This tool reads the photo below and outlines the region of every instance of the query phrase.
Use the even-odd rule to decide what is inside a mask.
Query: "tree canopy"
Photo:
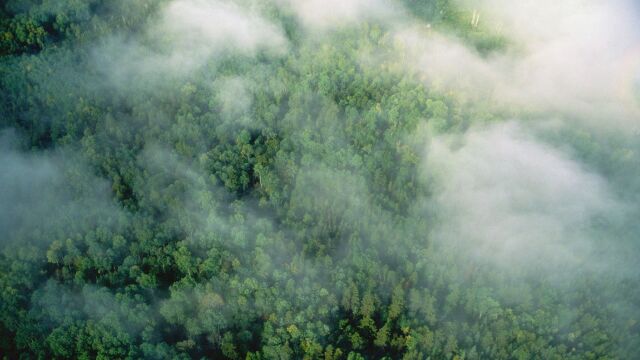
[[[627,127],[603,129],[599,119],[582,121],[584,102],[541,98],[539,88],[517,94],[489,68],[532,51],[519,36],[481,18],[462,2],[445,0],[331,1],[79,0],[63,1],[10,0],[0,6],[0,352],[4,359],[203,359],[630,359],[640,347],[637,199],[640,188],[640,142]]]

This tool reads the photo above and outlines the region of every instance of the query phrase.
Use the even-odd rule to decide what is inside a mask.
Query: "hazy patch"
[[[217,98],[221,105],[222,115],[226,121],[240,124],[244,126],[249,126],[253,125],[249,115],[249,111],[253,101],[253,97],[249,89],[250,81],[240,77],[224,77],[216,80]]]
[[[397,17],[403,12],[400,4],[389,1],[381,0],[303,0],[299,1],[293,0],[278,0],[279,4],[291,6],[291,8],[305,26],[312,31],[320,32],[337,28],[356,24],[368,20],[381,20],[388,21]]]
[[[260,50],[272,50],[281,52],[286,50],[286,40],[280,28],[259,15],[230,2],[220,1],[188,0],[177,0],[170,3],[163,11],[157,30],[164,33],[171,41],[173,56],[181,56],[183,61],[190,55],[205,58],[219,51],[229,49],[248,55],[253,54]]]
[[[430,146],[425,164],[425,173],[434,180],[435,205],[437,209],[437,229],[433,235],[434,241],[457,247],[459,251],[482,263],[486,262],[516,271],[574,269],[594,263],[593,253],[598,247],[596,231],[605,219],[619,216],[624,207],[611,195],[603,178],[590,172],[564,154],[526,135],[514,122],[483,129],[472,130],[461,138],[436,138]],[[608,246],[615,246],[615,239],[610,239]]]
[[[97,67],[117,85],[140,86],[139,81],[143,82],[142,86],[153,87],[153,81],[191,74],[212,59],[219,59],[226,55],[254,56],[261,52],[274,56],[285,54],[288,47],[287,41],[281,28],[265,19],[255,12],[228,1],[176,0],[169,3],[161,10],[159,15],[146,25],[143,35],[135,38],[113,37],[94,50],[94,56]]]
[[[8,134],[1,138],[0,147],[3,151],[0,155],[0,238],[2,242],[9,240],[27,242],[41,242],[48,238],[51,242],[61,235],[92,228],[100,224],[108,224],[122,214],[110,197],[110,190],[107,182],[94,176],[84,164],[70,152],[60,151],[53,153],[22,153],[15,146],[16,139]]]
[[[637,10],[627,1],[600,2],[585,0],[511,2],[499,0],[490,0],[466,5],[469,12],[474,10],[481,15],[483,30],[506,35],[512,42],[507,51],[483,56],[459,39],[416,26],[407,26],[397,31],[396,40],[402,50],[407,67],[420,73],[428,84],[441,87],[481,101],[491,100],[501,105],[517,105],[535,111],[553,111],[564,115],[575,116],[594,123],[636,128],[635,117],[638,113],[637,89],[634,81],[640,68],[640,32],[636,29],[639,18]]]

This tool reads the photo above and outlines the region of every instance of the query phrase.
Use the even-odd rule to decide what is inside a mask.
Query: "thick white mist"
[[[434,241],[457,248],[463,256],[468,254],[473,260],[516,270],[547,269],[551,271],[574,269],[594,263],[593,252],[597,244],[593,233],[599,219],[619,214],[624,208],[610,192],[604,179],[586,169],[566,155],[530,137],[515,122],[470,131],[460,139],[442,137],[434,139],[428,151],[424,166],[426,176],[433,178],[438,221],[433,236]]]

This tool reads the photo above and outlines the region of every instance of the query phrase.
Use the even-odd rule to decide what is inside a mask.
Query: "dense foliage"
[[[622,277],[586,270],[569,279],[551,274],[532,276],[460,256],[464,251],[431,240],[431,232],[443,216],[431,200],[439,190],[437,180],[423,175],[425,134],[461,134],[474,124],[498,122],[506,116],[529,115],[518,109],[469,100],[469,96],[420,81],[418,73],[407,71],[390,24],[372,19],[313,35],[290,10],[276,2],[241,2],[282,28],[287,42],[285,50],[218,51],[190,70],[180,71],[183,65],[159,65],[139,49],[163,59],[172,40],[153,27],[166,3],[158,0],[128,1],[77,0],[67,1],[7,1],[0,12],[0,116],[2,157],[0,163],[0,352],[4,358],[130,358],[361,359],[365,358],[446,359],[584,359],[633,358],[640,347],[639,280],[632,270]],[[637,144],[585,129],[565,127],[545,134],[548,142],[569,147],[586,165],[606,176],[627,194],[636,190]],[[416,22],[457,34],[484,56],[503,49],[508,41],[491,31],[468,25],[470,15],[446,1],[407,1],[402,5]],[[625,224],[601,225],[603,234],[629,242],[627,256],[635,260],[635,221],[620,220]]]

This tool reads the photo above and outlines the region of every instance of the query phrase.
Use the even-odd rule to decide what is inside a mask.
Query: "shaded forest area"
[[[528,58],[525,69],[543,69],[552,76],[560,63],[522,55],[542,42],[486,21],[487,13],[450,0],[363,1],[79,0],[9,0],[0,9],[0,353],[4,359],[197,359],[632,359],[640,348],[639,246],[640,142],[635,124],[637,103],[618,108],[621,98],[604,98],[606,80],[594,87],[579,83],[580,93],[572,98],[573,78],[540,83],[518,68]],[[516,68],[506,81],[499,76]],[[555,87],[559,94],[542,97]]]

